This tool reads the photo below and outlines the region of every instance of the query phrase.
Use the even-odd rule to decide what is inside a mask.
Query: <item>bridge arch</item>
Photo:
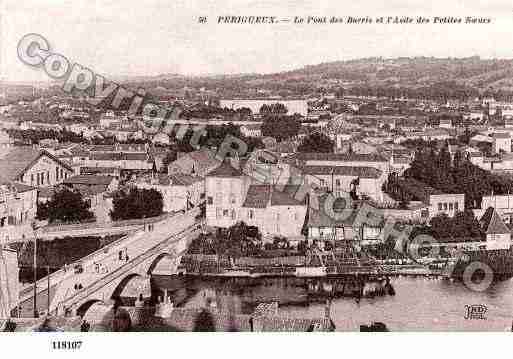
[[[102,300],[98,299],[90,299],[83,303],[78,307],[75,314],[83,318],[89,310],[90,309],[95,305],[105,305],[105,304]]]
[[[176,253],[172,252],[163,252],[158,255],[152,260],[150,264],[145,271],[144,271],[146,275],[151,275],[159,263],[164,259],[171,259],[173,262],[173,266],[179,264],[175,262],[178,260]]]
[[[117,283],[109,298],[115,302],[116,306],[133,305],[140,295],[144,298],[151,298],[151,292],[150,277],[144,275],[139,273],[132,273],[127,275]]]

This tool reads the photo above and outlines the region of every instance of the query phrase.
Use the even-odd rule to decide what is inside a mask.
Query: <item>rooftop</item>
[[[303,170],[305,174],[316,175],[332,175],[330,174],[341,176],[349,176],[363,178],[378,178],[382,175],[382,171],[378,169],[372,167],[360,166],[304,166]]]
[[[115,178],[110,176],[92,175],[75,175],[77,176],[70,177],[64,180],[63,183],[68,184],[72,184],[93,185],[109,185],[114,179]]]
[[[225,159],[221,164],[220,166],[213,170],[208,173],[207,176],[214,177],[239,177],[243,176],[243,174],[241,170],[236,168],[232,166],[229,160]]]

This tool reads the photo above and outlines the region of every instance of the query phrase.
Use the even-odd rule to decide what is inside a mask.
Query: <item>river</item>
[[[153,293],[155,297],[161,295],[166,288],[174,301],[180,307],[195,307],[205,305],[207,301],[212,302],[220,309],[238,313],[250,314],[258,303],[276,301],[280,303],[280,316],[303,318],[317,318],[325,316],[326,298],[332,297],[330,312],[337,331],[359,331],[360,325],[374,322],[384,322],[391,331],[511,331],[513,319],[513,279],[493,283],[485,292],[470,291],[461,282],[453,282],[443,279],[400,277],[392,278],[391,283],[395,291],[395,296],[388,295],[358,300],[353,297],[327,294],[324,281],[314,280],[273,278],[244,280],[204,279],[185,277],[154,277],[152,281]],[[465,319],[468,305],[485,305],[484,319]],[[348,280],[331,281],[335,286]]]

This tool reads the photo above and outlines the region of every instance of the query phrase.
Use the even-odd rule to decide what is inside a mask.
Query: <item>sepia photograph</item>
[[[135,343],[143,344],[151,331],[178,343],[179,332],[222,332],[228,341],[240,332],[274,333],[324,333],[320,338],[350,341],[350,333],[389,332],[385,338],[404,338],[404,333],[462,333],[474,332],[513,333],[513,51],[510,46],[513,29],[513,4],[507,1],[477,2],[445,1],[257,1],[211,0],[69,1],[1,0],[0,5],[0,332],[1,345],[25,331],[24,344],[43,339],[48,351],[77,352],[90,341],[111,336],[112,332],[138,332]],[[298,343],[316,343],[302,334]],[[35,332],[54,332],[47,337]]]

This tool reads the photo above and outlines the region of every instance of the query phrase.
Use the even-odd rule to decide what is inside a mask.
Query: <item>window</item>
[[[442,204],[443,203],[438,203],[438,210],[441,211],[443,209]]]
[[[457,212],[458,210],[458,202],[455,202],[454,204],[454,208]]]
[[[212,205],[213,203],[213,198],[212,196],[208,196],[207,199],[207,204]]]
[[[225,209],[227,210],[223,210],[223,216],[225,217],[229,216],[229,210]]]
[[[62,168],[60,168],[60,178],[62,179],[64,175],[64,172]]]
[[[34,175],[32,172],[31,177],[31,183],[30,181],[31,185],[34,183]]]
[[[339,187],[340,187],[340,179],[336,179],[335,182],[336,186]]]
[[[220,219],[222,214],[221,209],[216,209],[216,219]]]
[[[56,180],[58,181],[59,179],[59,169],[57,166],[55,169]]]
[[[231,212],[231,219],[234,220],[236,219],[235,210],[232,209]]]
[[[298,218],[297,212],[294,212],[293,215],[293,219],[295,220],[299,219]]]
[[[235,204],[236,200],[236,199],[234,194],[230,194],[230,202],[231,204]]]
[[[449,210],[453,210],[453,203],[449,203]]]
[[[320,186],[323,187],[325,186],[325,180],[324,179],[320,179]]]
[[[448,209],[447,203],[445,203],[443,204],[444,210],[446,210]]]
[[[249,210],[249,211],[248,215],[249,219],[253,219],[254,217],[254,212],[253,210]]]
[[[46,180],[47,184],[50,184],[50,173],[48,170],[46,173],[47,182]]]

